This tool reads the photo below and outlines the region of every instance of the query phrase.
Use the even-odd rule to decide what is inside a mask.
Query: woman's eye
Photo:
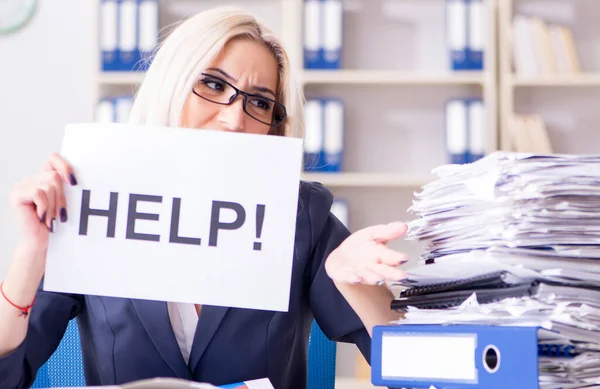
[[[267,100],[258,98],[254,98],[252,101],[252,103],[258,107],[258,108],[266,110],[270,110],[271,108],[271,103]]]
[[[223,84],[217,81],[211,80],[203,80],[203,84],[207,86],[209,88],[218,91],[222,91],[225,89]]]

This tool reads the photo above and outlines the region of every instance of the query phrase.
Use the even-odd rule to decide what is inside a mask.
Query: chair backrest
[[[85,381],[79,333],[76,318],[69,322],[66,332],[57,349],[45,364],[39,369],[32,388],[73,387],[85,387]],[[313,321],[309,340],[308,353],[308,382],[307,389],[334,389],[336,369],[336,343],[328,339],[315,321]]]
[[[81,387],[85,386],[85,381],[81,348],[79,333],[76,319],[72,319],[69,323],[63,338],[56,350],[45,364],[39,369],[34,383],[32,388],[74,387]]]
[[[308,380],[307,389],[334,389],[335,385],[336,365],[336,342],[329,340],[319,327],[317,323],[313,320],[309,341],[308,352]]]

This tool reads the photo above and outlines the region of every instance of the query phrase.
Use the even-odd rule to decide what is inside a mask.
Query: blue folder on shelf
[[[450,57],[450,69],[456,71],[478,71],[484,69],[484,64],[485,40],[486,36],[485,29],[487,29],[485,4],[483,0],[446,0],[446,31],[448,50]]]
[[[100,67],[102,71],[144,71],[151,61],[154,51],[158,46],[159,22],[159,9],[158,0],[100,0],[98,24],[100,52]]]
[[[342,0],[304,0],[304,11],[303,30],[304,38],[303,42],[304,64],[304,69],[341,69],[341,61],[343,38],[343,4]]]
[[[472,163],[482,158],[486,153],[488,138],[486,122],[485,104],[482,98],[478,97],[471,98],[452,98],[446,102],[446,107],[445,140],[449,163],[458,164]]]
[[[487,24],[485,21],[485,12],[486,12],[484,0],[467,0],[468,20],[468,30],[466,52],[466,60],[468,69],[473,70],[484,70],[484,50]]]
[[[504,389],[508,388],[531,389],[538,389],[538,327],[523,327],[472,325],[397,325],[392,324],[373,327],[371,362],[373,384],[379,386],[417,388],[428,388],[432,386],[445,389],[463,389],[467,388]]]

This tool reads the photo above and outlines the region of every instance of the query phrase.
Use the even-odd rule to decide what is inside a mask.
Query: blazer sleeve
[[[30,312],[29,324],[26,336],[23,342],[14,350],[0,359],[0,388],[10,389],[27,388],[33,384],[38,370],[50,357],[58,346],[62,339],[70,320],[76,317],[83,308],[83,296],[42,291],[43,280],[36,294],[36,300]],[[15,311],[16,316],[19,313]]]
[[[322,185],[317,183],[312,183],[309,191],[308,200],[305,206],[309,213],[311,233],[311,254],[308,268],[309,276],[309,303],[317,323],[326,336],[331,340],[356,344],[366,361],[370,363],[371,338],[360,319],[340,292],[326,272],[325,267],[325,261],[330,253],[342,243],[350,234],[349,230],[330,211],[333,200],[333,194]]]

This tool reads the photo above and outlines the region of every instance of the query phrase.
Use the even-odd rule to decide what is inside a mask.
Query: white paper
[[[477,335],[451,334],[422,334],[416,333],[404,335],[396,334],[382,335],[381,376],[386,377],[407,377],[411,379],[446,380],[457,380],[474,383],[477,379],[477,371],[474,357],[477,344]]]
[[[302,139],[201,130],[139,127],[120,124],[94,124],[69,125],[66,130],[61,153],[74,167],[78,186],[64,185],[69,217],[67,224],[57,223],[57,228],[50,238],[44,288],[50,291],[284,311],[288,309],[302,154]],[[214,207],[213,201],[236,203],[243,207],[245,221],[238,229],[218,230],[216,245],[210,246],[211,211]],[[90,190],[90,208],[108,210],[111,191],[118,194],[114,237],[107,237],[107,217],[89,215],[87,235],[80,234],[83,190]],[[136,219],[134,233],[159,235],[159,241],[126,239],[130,194],[160,196],[160,202],[143,201],[137,203],[137,212],[158,215],[158,220]],[[169,243],[173,198],[180,198],[179,236],[200,239],[200,244]],[[220,223],[233,223],[243,210],[221,208]],[[264,221],[258,238],[256,218],[258,204],[264,205]],[[254,242],[261,242],[261,250],[254,250]]]
[[[268,378],[264,378],[260,379],[252,380],[248,381],[244,381],[244,382],[248,389],[274,389],[273,385],[272,384]]]

